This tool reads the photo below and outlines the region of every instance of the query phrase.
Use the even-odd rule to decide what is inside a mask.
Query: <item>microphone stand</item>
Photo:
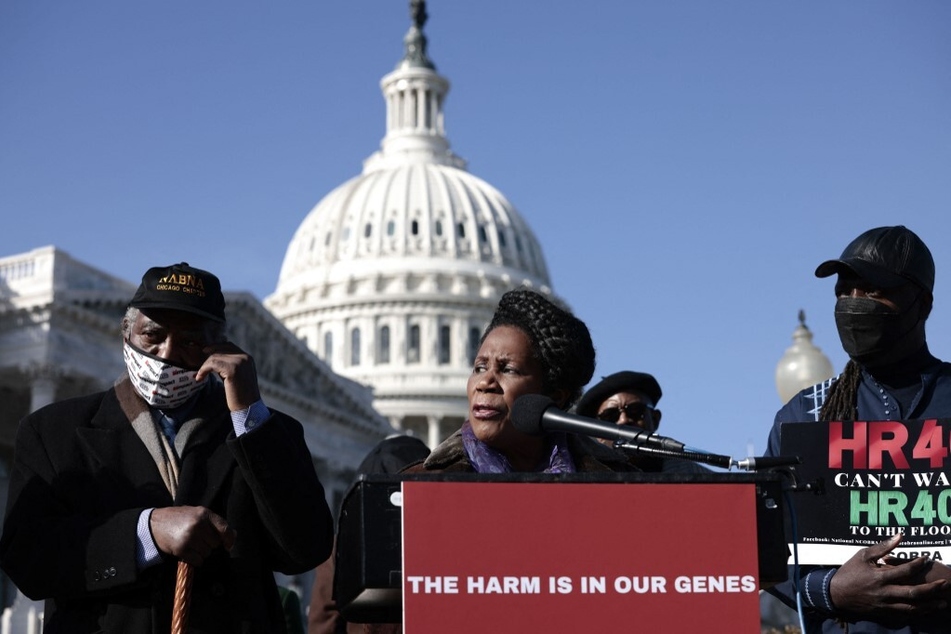
[[[649,446],[629,442],[619,441],[614,444],[616,448],[629,452],[659,458],[678,458],[725,468],[730,468],[733,462],[731,458],[727,456],[696,451],[689,449],[678,451]]]
[[[711,453],[689,448],[678,451],[618,440],[614,447],[632,453],[661,458],[672,458],[683,459],[728,469],[735,469],[749,471],[772,469],[780,467],[791,467],[802,463],[798,456],[790,457],[786,456],[770,457],[751,457],[740,460],[734,460],[728,456]]]

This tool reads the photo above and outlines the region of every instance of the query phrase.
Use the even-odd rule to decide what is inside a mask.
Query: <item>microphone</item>
[[[774,457],[766,456],[751,457],[733,462],[732,466],[742,470],[751,471],[763,469],[768,469],[780,467],[786,467],[801,464],[801,459],[797,456],[778,456]]]
[[[615,425],[584,417],[567,413],[555,407],[552,398],[539,394],[526,394],[517,398],[513,404],[511,418],[515,428],[520,432],[531,435],[542,435],[547,432],[563,431],[616,441],[622,441],[637,445],[645,445],[679,453],[684,450],[684,444],[671,438],[660,436],[643,430],[637,427]]]

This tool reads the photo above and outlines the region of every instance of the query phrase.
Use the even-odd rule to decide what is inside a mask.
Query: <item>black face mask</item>
[[[918,351],[925,343],[923,329],[918,329],[919,315],[917,298],[903,312],[896,312],[879,302],[868,298],[839,297],[835,309],[835,320],[840,339],[846,353],[855,361],[867,367],[881,366],[896,362]]]

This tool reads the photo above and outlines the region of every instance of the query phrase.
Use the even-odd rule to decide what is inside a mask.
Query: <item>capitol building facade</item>
[[[265,403],[301,420],[314,462],[332,508],[337,509],[363,457],[380,440],[395,433],[415,434],[432,447],[459,427],[467,414],[466,381],[482,334],[502,293],[523,285],[553,297],[541,246],[524,220],[500,191],[467,171],[465,161],[449,149],[442,108],[450,85],[428,58],[423,30],[426,19],[424,2],[411,2],[412,24],[404,39],[405,55],[381,83],[386,104],[386,134],[379,149],[364,162],[362,173],[328,193],[304,219],[289,244],[274,292],[262,302],[246,291],[226,291],[228,337],[254,357]],[[37,408],[58,400],[106,389],[124,372],[119,322],[138,284],[108,274],[52,245],[0,258],[0,393],[6,405],[0,411],[0,516],[5,506],[8,474],[18,421]],[[0,631],[37,619],[41,604],[29,601],[0,575],[0,600],[19,609],[6,611]]]
[[[265,307],[339,374],[373,387],[374,406],[396,429],[419,436],[432,447],[461,426],[467,411],[465,384],[479,340],[501,295],[510,288],[524,285],[551,296],[550,283],[542,250],[534,234],[509,201],[494,187],[466,171],[465,161],[451,151],[445,130],[443,106],[450,86],[429,58],[423,28],[426,18],[423,3],[412,4],[413,23],[404,39],[405,53],[394,70],[381,80],[386,106],[386,134],[378,151],[365,160],[362,173],[333,190],[309,212],[289,244],[275,292],[265,300]]]

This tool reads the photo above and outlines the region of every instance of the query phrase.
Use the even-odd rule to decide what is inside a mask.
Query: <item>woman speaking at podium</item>
[[[519,472],[560,473],[607,471],[637,471],[624,454],[584,436],[559,432],[542,435],[528,435],[517,430],[511,420],[512,406],[518,397],[527,394],[541,394],[551,398],[559,409],[566,410],[576,401],[595,370],[595,352],[588,329],[581,320],[534,291],[518,288],[504,293],[482,338],[467,385],[469,416],[460,429],[432,451],[425,461],[408,467],[402,473],[453,472],[500,473]]]
[[[532,436],[518,431],[512,420],[513,405],[518,397],[528,394],[544,395],[552,399],[557,407],[567,409],[578,397],[594,372],[595,354],[588,329],[582,321],[531,290],[519,289],[504,294],[482,338],[467,385],[469,416],[460,429],[433,450],[426,459],[401,470],[403,474],[430,473],[503,473],[518,472],[561,473],[611,471],[638,471],[624,454],[585,436],[560,432]],[[374,623],[363,625],[363,632],[375,634],[395,634],[402,631],[400,623]],[[357,631],[358,624],[349,624],[347,631]]]

